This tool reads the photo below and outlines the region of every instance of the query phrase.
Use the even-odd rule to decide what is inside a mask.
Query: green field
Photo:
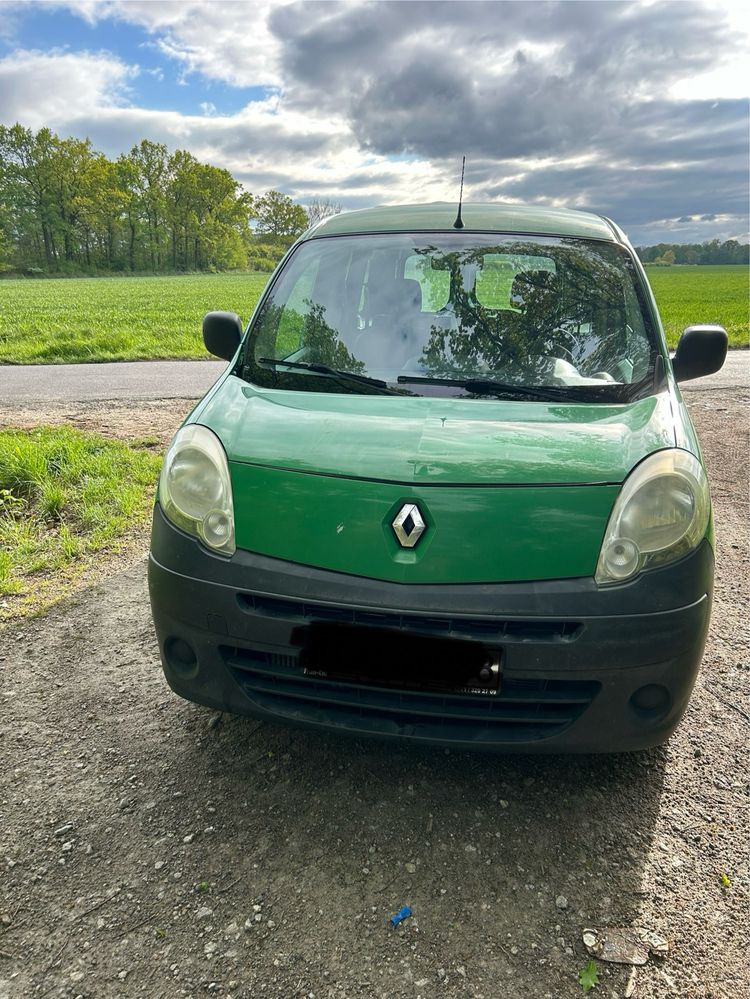
[[[742,265],[722,265],[702,266],[674,265],[667,267],[647,267],[646,271],[657,301],[661,317],[670,346],[674,346],[682,331],[687,325],[703,323],[717,323],[725,327],[729,335],[730,345],[736,347],[748,347],[749,293],[749,270]]]
[[[0,280],[0,363],[48,363],[165,358],[205,358],[199,324],[204,313],[212,309],[233,310],[246,322],[267,280],[267,274],[237,274],[67,279]],[[692,323],[716,322],[726,327],[732,346],[748,346],[748,269],[741,266],[674,266],[647,268],[670,342],[673,347],[682,329]]]
[[[246,322],[268,279],[268,274],[234,274],[134,277],[0,280],[0,363],[54,363],[169,358],[198,358],[207,356],[201,339],[201,319],[206,312],[215,309],[234,311]]]

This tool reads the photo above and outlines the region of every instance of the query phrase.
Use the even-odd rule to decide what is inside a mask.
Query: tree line
[[[18,124],[0,127],[0,272],[35,274],[208,271],[235,269],[272,270],[289,245],[312,223],[341,210],[341,205],[319,198],[304,207],[276,190],[254,197],[226,170],[201,162],[184,149],[169,153],[165,145],[145,140],[114,160],[95,150],[89,139],[61,138],[46,127],[35,132]],[[713,240],[698,244],[665,244],[636,248],[642,261],[655,264],[749,264],[749,247],[734,240]]]
[[[716,239],[697,244],[672,244],[660,243],[654,246],[636,248],[637,253],[642,262],[665,266],[676,264],[700,265],[739,264],[748,265],[750,261],[750,246],[733,239],[722,242]]]
[[[290,243],[314,221],[341,210],[340,205],[319,198],[305,208],[277,190],[253,197],[227,170],[202,163],[184,149],[169,153],[165,145],[145,140],[114,160],[95,150],[89,139],[60,138],[46,127],[35,132],[17,123],[10,127],[0,126],[0,271],[30,274],[209,271],[233,269],[272,269]]]

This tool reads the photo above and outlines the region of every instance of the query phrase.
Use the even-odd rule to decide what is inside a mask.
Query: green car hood
[[[233,489],[237,547],[334,571],[403,582],[484,582],[592,576],[612,504],[627,473],[647,454],[676,443],[670,395],[666,393],[622,405],[452,399],[262,390],[229,375],[191,418],[216,432],[228,453]],[[405,502],[417,502],[428,527],[414,549],[401,548],[391,527],[392,520]]]

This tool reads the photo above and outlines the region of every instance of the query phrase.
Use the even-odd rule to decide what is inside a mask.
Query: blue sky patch
[[[249,103],[267,98],[274,91],[265,87],[233,87],[221,81],[208,80],[196,73],[185,73],[183,65],[160,51],[156,38],[143,28],[118,20],[106,18],[92,24],[68,11],[51,8],[44,4],[29,4],[13,14],[15,29],[10,35],[0,39],[0,55],[6,55],[18,48],[46,52],[57,49],[69,52],[106,52],[130,66],[138,66],[140,71],[128,81],[128,90],[122,103],[151,110],[171,110],[187,115],[202,115],[208,112],[202,105],[209,105],[208,113],[220,115],[234,115]]]

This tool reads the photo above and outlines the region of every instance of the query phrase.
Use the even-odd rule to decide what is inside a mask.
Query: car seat
[[[409,357],[421,352],[429,326],[422,311],[422,291],[418,281],[404,277],[373,288],[368,286],[366,326],[354,342],[354,353],[358,360],[363,361],[369,370],[399,370]]]

